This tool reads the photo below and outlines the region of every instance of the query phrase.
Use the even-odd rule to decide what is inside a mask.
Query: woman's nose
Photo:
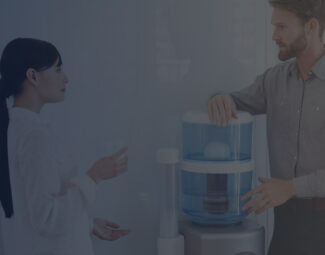
[[[69,80],[66,74],[64,72],[64,80],[65,84],[69,82]]]

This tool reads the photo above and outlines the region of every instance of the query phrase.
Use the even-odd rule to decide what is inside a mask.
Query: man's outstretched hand
[[[242,210],[248,210],[249,213],[255,212],[257,214],[261,213],[272,207],[275,207],[281,205],[295,195],[294,185],[292,180],[284,180],[272,178],[271,179],[263,178],[259,177],[258,179],[261,183],[261,185],[247,193],[241,198],[242,201],[246,200],[251,197],[252,199],[243,206]]]

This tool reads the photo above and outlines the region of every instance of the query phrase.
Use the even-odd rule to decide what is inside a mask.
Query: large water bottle
[[[226,225],[240,222],[248,214],[240,209],[246,201],[241,201],[241,197],[246,193],[251,190],[252,178],[254,167],[252,152],[253,117],[249,113],[243,112],[238,112],[238,119],[233,119],[230,124],[225,127],[219,127],[214,123],[209,122],[208,114],[203,112],[190,112],[183,116],[182,155],[183,159],[181,164],[182,174],[182,208],[184,213],[193,221],[202,224],[215,224]]]

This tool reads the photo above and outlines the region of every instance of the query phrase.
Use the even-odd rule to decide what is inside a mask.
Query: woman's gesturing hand
[[[124,155],[127,150],[127,148],[123,148],[119,150],[119,151],[112,155],[105,157],[102,158],[95,162],[91,169],[87,172],[87,175],[91,178],[97,183],[101,182],[100,181],[116,177],[127,171],[128,167],[128,157]]]
[[[129,229],[118,229],[120,226],[118,224],[104,220],[106,219],[95,218],[93,221],[93,234],[102,240],[113,241],[114,241],[128,234],[131,230]]]

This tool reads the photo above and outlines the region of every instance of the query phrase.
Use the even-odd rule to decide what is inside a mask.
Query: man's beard
[[[306,37],[304,33],[302,33],[294,42],[288,45],[280,44],[280,45],[285,47],[279,50],[281,51],[279,52],[278,57],[281,61],[285,61],[287,60],[298,56],[306,49],[307,45],[307,41]]]

